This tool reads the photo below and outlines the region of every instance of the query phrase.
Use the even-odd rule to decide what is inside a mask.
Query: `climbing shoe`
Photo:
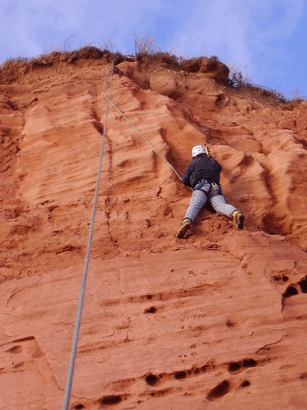
[[[242,212],[240,211],[235,211],[233,214],[233,223],[238,229],[242,230],[244,226],[244,216]]]
[[[190,219],[187,218],[182,221],[180,228],[177,233],[177,238],[183,238],[185,234],[188,230],[190,227],[192,222],[191,219]]]

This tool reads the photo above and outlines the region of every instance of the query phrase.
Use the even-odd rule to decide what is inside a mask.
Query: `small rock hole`
[[[178,380],[186,378],[187,374],[186,371],[179,371],[174,373],[176,374],[174,375],[176,379],[180,379]]]
[[[144,311],[145,314],[150,313],[152,314],[157,312],[157,308],[153,306],[149,308]]]
[[[217,399],[222,397],[228,393],[230,389],[230,384],[228,380],[224,380],[209,392],[208,396],[207,396],[209,400]]]
[[[106,396],[100,399],[100,403],[103,405],[114,405],[118,404],[122,402],[122,397],[120,396]]]
[[[250,386],[251,383],[247,380],[243,381],[241,385],[242,387],[246,387]]]
[[[20,368],[24,366],[24,362],[18,362],[17,364],[12,367],[15,368],[17,369]]]
[[[307,276],[306,276],[300,280],[299,285],[300,286],[303,293],[307,293]]]
[[[286,276],[282,276],[284,277],[282,278],[284,282],[286,282],[290,279]]]
[[[290,285],[286,290],[283,295],[284,298],[288,298],[290,297],[298,294],[298,290],[292,285]]]
[[[145,379],[147,384],[151,385],[149,386],[154,386],[158,384],[160,381],[159,377],[156,376],[152,374],[148,374],[150,375],[147,375]]]
[[[85,408],[84,405],[82,405],[81,403],[76,405],[72,408],[75,410],[80,410]]]
[[[152,295],[147,295],[147,299],[151,300],[152,299]]]
[[[240,363],[236,362],[231,362],[233,363],[230,363],[228,368],[229,372],[233,373],[238,371],[238,369],[239,371],[241,367]]]
[[[22,348],[19,344],[18,346],[15,346],[6,351],[7,352],[14,353],[12,354],[17,354],[22,352]]]
[[[243,367],[255,367],[257,364],[257,362],[253,359],[245,359],[243,362]]]

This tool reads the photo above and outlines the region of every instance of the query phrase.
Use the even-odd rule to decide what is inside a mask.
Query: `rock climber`
[[[216,160],[211,157],[208,147],[204,144],[193,147],[192,152],[193,159],[189,164],[182,178],[182,182],[193,189],[193,192],[190,203],[180,227],[177,233],[177,238],[183,238],[198,214],[203,207],[208,201],[216,212],[229,218],[236,227],[242,230],[244,226],[244,216],[242,212],[238,210],[233,206],[227,203],[220,185],[220,174],[222,167]]]

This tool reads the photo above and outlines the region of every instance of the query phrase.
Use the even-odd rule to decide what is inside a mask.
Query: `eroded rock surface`
[[[217,83],[207,73],[204,60],[202,73],[174,72],[165,68],[144,73],[135,62],[117,64],[112,83],[111,100],[181,175],[190,160],[192,146],[206,142],[212,154],[223,166],[221,183],[227,200],[245,213],[245,229],[239,232],[223,217],[204,208],[185,241],[176,239],[175,234],[189,202],[191,191],[184,187],[171,168],[121,115],[112,105],[109,110],[92,247],[71,399],[71,409],[217,409],[289,409],[307,408],[306,390],[307,370],[305,337],[307,293],[307,199],[307,110],[304,104],[288,106],[273,98],[248,90],[239,90]],[[104,78],[106,65],[98,59],[77,65],[62,63],[48,67],[37,67],[9,85],[0,85],[0,223],[1,235],[0,272],[0,333],[0,409],[60,409],[63,399],[97,175],[106,112],[109,77]]]

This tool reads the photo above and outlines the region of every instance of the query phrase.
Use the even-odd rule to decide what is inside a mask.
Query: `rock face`
[[[139,70],[134,62],[123,62],[116,66],[111,89],[111,100],[148,140],[148,144],[111,104],[106,122],[107,93],[110,81],[110,66],[97,59],[68,64],[60,61],[52,66],[34,68],[7,85],[0,85],[0,128],[1,132],[0,193],[1,252],[0,257],[0,330],[0,409],[51,410],[62,407],[95,189],[103,131],[106,125],[104,152],[89,268],[70,404],[70,409],[174,409],[178,410],[223,409],[307,409],[307,346],[305,339],[307,320],[307,199],[307,107],[282,104],[272,96],[262,95],[254,90],[235,89],[218,83],[208,76],[203,62],[203,72],[187,74],[164,69],[147,72]],[[245,213],[245,229],[239,232],[223,217],[207,209],[202,210],[186,239],[178,240],[175,235],[189,202],[191,191],[184,187],[170,166],[152,148],[151,143],[181,176],[190,160],[192,147],[205,142],[223,167],[221,183],[227,200]]]

